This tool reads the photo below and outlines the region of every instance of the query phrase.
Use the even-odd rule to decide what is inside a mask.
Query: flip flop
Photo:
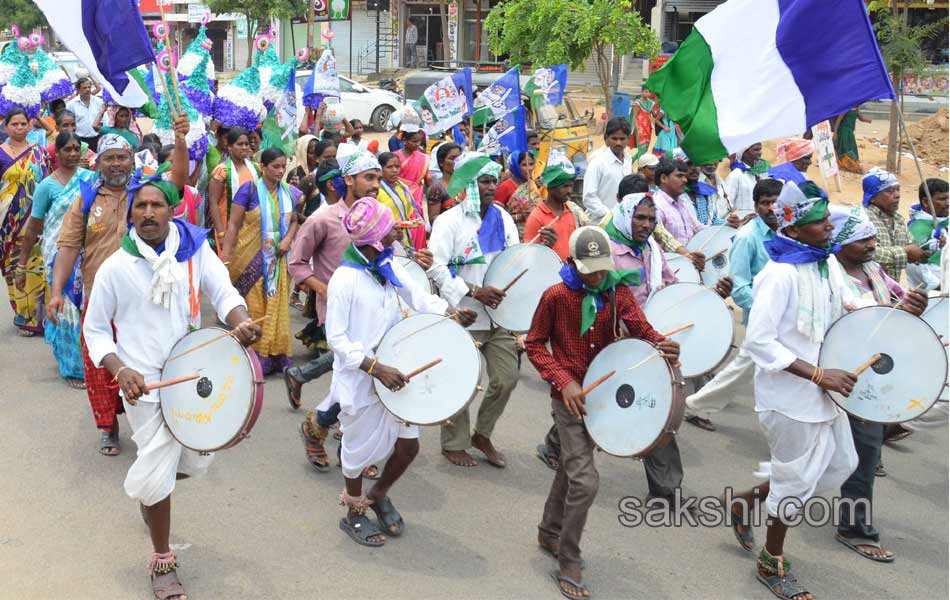
[[[107,431],[101,431],[98,450],[100,454],[111,457],[118,456],[121,451],[117,434]],[[106,451],[110,449],[115,451],[114,452]]]
[[[399,512],[396,509],[388,496],[384,496],[383,499],[370,505],[375,514],[384,534],[389,536],[396,537],[400,536],[405,529],[405,523]],[[395,532],[392,530],[393,526],[397,528]]]
[[[545,444],[541,444],[536,447],[536,454],[541,461],[549,468],[556,471],[559,460],[555,459],[548,448]]]
[[[559,570],[550,571],[551,578],[555,581],[558,590],[562,596],[571,600],[586,600],[592,598],[592,596],[574,595],[568,593],[561,585],[562,582],[569,584],[581,592],[586,591],[589,593],[589,590],[585,584],[578,582],[572,578],[567,576],[561,575]]]
[[[302,385],[298,382],[290,375],[288,367],[284,367],[282,374],[285,386],[289,403],[294,410],[298,410],[301,406],[300,396],[301,396]]]
[[[740,546],[745,550],[751,553],[754,552],[754,548],[755,544],[753,531],[751,527],[740,522],[741,514],[735,512],[730,510],[730,514],[733,520],[732,529],[735,537]],[[719,500],[725,513],[727,509],[724,496],[720,496]],[[740,531],[739,526],[746,528],[744,532]]]
[[[836,534],[835,539],[863,557],[876,562],[889,563],[894,562],[896,556],[874,556],[861,549],[860,546],[869,546],[878,549],[882,549],[880,543],[871,539],[857,537],[849,538],[840,534]]]
[[[383,531],[379,530],[377,526],[364,515],[354,515],[354,516],[341,518],[339,526],[345,532],[358,544],[371,547],[379,547],[384,545],[386,541],[370,541],[368,538],[379,535],[385,535]]]
[[[695,415],[689,414],[683,419],[693,425],[710,432],[716,431],[716,428],[712,422],[708,419]]]

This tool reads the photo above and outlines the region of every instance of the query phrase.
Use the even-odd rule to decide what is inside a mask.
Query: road
[[[307,465],[296,428],[303,414],[289,409],[279,377],[267,379],[264,409],[250,439],[218,455],[207,477],[180,482],[173,499],[172,541],[181,563],[180,574],[191,599],[280,598],[560,598],[548,573],[556,564],[536,547],[536,527],[553,473],[535,457],[534,449],[551,423],[546,390],[526,360],[521,380],[493,439],[507,455],[509,467],[501,471],[485,464],[467,471],[450,465],[440,456],[437,429],[424,429],[420,456],[391,494],[408,523],[404,536],[377,550],[356,546],[337,526],[343,510],[336,503],[343,481],[339,468],[322,475]],[[22,599],[151,598],[144,568],[151,548],[135,502],[125,496],[121,485],[136,451],[122,420],[122,454],[114,459],[98,455],[90,410],[83,392],[70,389],[59,379],[52,356],[42,340],[17,338],[6,302],[0,310],[0,358],[3,376],[0,410],[4,442],[0,462],[0,598]],[[900,558],[891,566],[866,561],[834,541],[832,526],[795,528],[788,537],[787,552],[804,584],[822,598],[905,598],[946,597],[948,585],[948,436],[945,428],[912,436],[883,454],[888,476],[876,481],[874,513],[887,545]],[[625,528],[618,523],[618,504],[624,496],[645,497],[648,488],[639,462],[597,454],[601,486],[584,534],[585,576],[596,598],[773,598],[754,577],[752,556],[742,552],[727,527]],[[726,484],[744,488],[754,483],[753,469],[769,455],[747,396],[715,418],[719,430],[711,434],[684,423],[678,438],[686,470],[683,493],[693,496],[719,496]],[[305,387],[305,404],[314,405],[328,390],[329,376]]]

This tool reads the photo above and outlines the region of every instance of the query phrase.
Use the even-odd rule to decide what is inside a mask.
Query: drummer
[[[643,339],[658,346],[664,358],[675,362],[679,354],[678,343],[664,338],[651,327],[631,292],[622,284],[636,275],[628,271],[616,271],[609,252],[609,239],[602,229],[589,226],[577,229],[570,237],[568,262],[561,270],[562,281],[544,292],[527,337],[527,355],[545,382],[549,382],[558,438],[564,442],[556,473],[546,501],[538,535],[539,545],[558,559],[560,569],[551,573],[565,597],[583,598],[591,595],[583,580],[580,542],[589,509],[598,492],[599,476],[594,463],[594,444],[584,425],[585,401],[581,386],[588,368],[596,353],[616,340],[608,293],[613,292],[618,314],[632,337]]]
[[[333,404],[340,404],[339,417],[344,434],[341,444],[341,462],[346,485],[339,502],[347,507],[347,513],[339,525],[358,545],[383,546],[387,535],[399,536],[406,525],[389,498],[388,491],[407,469],[419,451],[418,427],[403,422],[386,410],[373,388],[373,377],[393,391],[400,389],[410,380],[398,370],[382,363],[372,355],[387,330],[402,319],[400,299],[420,313],[447,314],[448,303],[420,287],[398,263],[393,263],[393,244],[401,236],[391,211],[373,198],[365,197],[356,201],[344,217],[343,224],[351,241],[343,255],[341,265],[331,277],[327,291],[326,325],[328,340],[334,355],[334,375],[329,394],[318,409],[326,410]],[[367,494],[363,494],[362,475],[365,468],[388,457],[382,476]],[[471,309],[452,312],[460,323],[470,325],[477,316]],[[371,507],[377,516],[377,524],[372,523],[364,514]]]
[[[821,390],[849,395],[857,380],[854,374],[836,369],[820,369],[816,364],[826,330],[845,311],[844,300],[849,294],[844,273],[831,253],[833,225],[829,221],[828,203],[812,182],[799,185],[785,184],[778,199],[779,235],[765,244],[772,261],[757,275],[745,346],[755,364],[755,408],[769,444],[771,457],[769,482],[736,497],[739,502],[726,508],[732,513],[736,535],[743,547],[751,551],[755,545],[751,529],[745,525],[744,507],[753,507],[753,498],[764,498],[769,517],[766,543],[756,559],[757,576],[777,597],[807,600],[812,595],[799,583],[783,553],[789,519],[810,497],[839,487],[859,464],[847,418]],[[903,307],[919,314],[922,310],[916,301]],[[784,499],[783,514],[779,515],[779,505]],[[800,504],[787,502],[794,497]]]
[[[687,165],[686,180],[684,191],[691,201],[699,222],[707,226],[725,224],[738,229],[743,223],[735,212],[731,211],[727,200],[715,186],[701,180],[702,173],[701,166],[690,160],[684,153],[684,161]]]
[[[763,243],[775,237],[778,220],[773,208],[782,187],[782,182],[767,178],[757,182],[753,190],[756,214],[754,219],[742,226],[736,235],[729,253],[730,274],[734,285],[731,294],[733,302],[743,310],[743,325],[747,324],[752,302],[753,280],[769,260]],[[741,386],[747,386],[750,393],[755,366],[744,347],[740,347],[736,357],[699,391],[687,396],[684,420],[708,431],[714,431],[715,427],[708,417],[711,413],[721,411],[735,399]]]
[[[450,190],[463,189],[464,200],[440,215],[433,225],[429,246],[433,254],[433,264],[428,273],[451,306],[474,309],[478,317],[471,329],[487,364],[490,382],[479,409],[474,431],[470,432],[469,411],[467,407],[454,417],[451,424],[442,425],[441,440],[443,454],[454,466],[475,467],[478,462],[466,451],[471,445],[481,451],[491,465],[501,468],[506,465],[504,457],[495,449],[490,437],[518,381],[519,373],[515,339],[511,333],[492,324],[484,307],[496,307],[505,299],[501,289],[482,285],[489,266],[496,255],[507,247],[518,243],[518,231],[511,215],[493,203],[500,166],[483,153],[469,152],[457,158]]]
[[[174,344],[191,329],[201,325],[199,290],[207,295],[220,320],[228,324],[239,341],[247,347],[261,337],[261,327],[250,320],[244,300],[230,282],[228,271],[206,241],[206,231],[171,216],[180,199],[175,184],[162,179],[163,168],[153,175],[143,177],[140,170],[129,184],[128,193],[134,197],[127,212],[131,227],[121,240],[120,248],[99,266],[85,313],[83,331],[93,365],[107,370],[120,388],[138,452],[123,484],[127,494],[140,502],[154,548],[148,568],[154,594],[161,599],[185,595],[176,573],[177,560],[169,545],[171,495],[179,477],[204,473],[213,458],[183,448],[164,425],[159,402],[162,391],[147,392],[146,384],[156,382]]]
[[[543,244],[552,248],[562,261],[567,260],[568,250],[567,244],[571,234],[576,229],[589,223],[587,213],[570,199],[576,177],[576,169],[562,152],[552,149],[547,164],[541,175],[541,179],[547,190],[547,198],[535,206],[526,220],[524,236],[526,241],[533,241],[537,238]]]

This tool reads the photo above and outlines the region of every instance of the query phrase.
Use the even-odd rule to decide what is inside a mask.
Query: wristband
[[[119,375],[122,371],[128,368],[127,366],[123,365],[115,373],[112,382],[117,383]]]

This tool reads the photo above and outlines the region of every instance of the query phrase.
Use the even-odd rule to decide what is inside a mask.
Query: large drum
[[[686,247],[691,252],[701,252],[707,257],[705,268],[701,274],[702,284],[708,287],[713,287],[720,278],[730,276],[729,251],[732,246],[732,241],[738,230],[726,225],[709,226],[700,231],[690,240]]]
[[[198,374],[199,379],[167,387],[160,391],[160,401],[163,418],[171,433],[183,446],[199,452],[210,452],[232,447],[248,436],[257,419],[263,404],[263,373],[255,351],[247,349],[234,338],[221,328],[211,327],[189,333],[176,343],[172,349],[161,373],[162,381]]]
[[[679,282],[700,284],[702,282],[700,274],[692,262],[688,257],[675,253],[666,253],[665,257],[670,270]]]
[[[584,389],[611,371],[615,373],[586,395],[586,415],[584,419],[587,430],[598,447],[612,455],[626,457],[646,455],[669,442],[681,424],[685,408],[685,392],[681,374],[662,357],[654,346],[640,339],[623,339],[609,345],[599,352],[590,365],[584,379]]]
[[[925,321],[903,310],[881,306],[869,306],[843,315],[828,330],[821,348],[818,364],[825,369],[836,368],[854,372],[876,354],[880,354],[880,358],[861,374],[850,396],[846,398],[838,393],[826,392],[829,397],[848,413],[865,421],[890,424],[906,422],[918,417],[932,407],[943,389],[947,376],[947,364],[946,355],[940,338]]]
[[[409,383],[399,391],[391,391],[374,378],[375,389],[382,403],[391,413],[409,423],[421,425],[441,424],[466,407],[480,389],[481,369],[481,355],[472,337],[459,323],[439,315],[429,314],[415,314],[395,324],[383,337],[376,351],[376,356],[380,362],[408,374],[438,359],[439,363],[411,378]]]
[[[681,373],[685,378],[696,377],[714,370],[726,360],[733,344],[735,324],[729,307],[716,292],[699,284],[687,283],[675,283],[659,290],[648,299],[643,308],[648,321],[656,331],[667,332],[691,323],[691,327],[673,335],[672,339],[680,344]]]
[[[950,302],[944,293],[934,291],[929,293],[929,301],[928,306],[922,317],[934,330],[938,335],[944,344],[944,350],[950,364],[950,347],[946,346],[947,342],[950,341]],[[950,392],[946,384],[939,399],[945,402],[950,400]]]
[[[399,264],[409,274],[412,279],[424,289],[428,293],[434,293],[432,284],[423,268],[411,258],[400,256],[394,256],[393,261]]]
[[[540,244],[518,244],[509,247],[494,257],[485,275],[483,285],[504,289],[517,279],[507,291],[504,300],[495,308],[486,307],[489,316],[496,325],[513,332],[527,332],[542,295],[547,289],[561,281],[559,273],[562,263],[558,255],[548,247]]]

